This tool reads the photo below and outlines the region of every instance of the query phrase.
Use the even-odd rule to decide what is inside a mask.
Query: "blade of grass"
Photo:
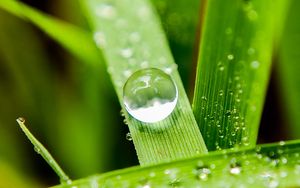
[[[255,149],[241,150],[232,149],[212,152],[208,155],[204,155],[186,160],[143,168],[139,167],[135,167],[116,171],[94,176],[72,182],[74,183],[68,186],[60,185],[54,188],[65,188],[75,186],[79,188],[88,187],[97,187],[98,185],[102,187],[122,187],[126,186],[135,187],[213,187],[295,187],[300,186],[299,176],[300,172],[300,140],[285,143],[283,142],[271,144],[261,145]]]
[[[107,162],[111,157],[112,148],[115,143],[113,132],[117,124],[117,120],[112,117],[115,111],[111,108],[111,102],[106,99],[111,98],[112,87],[108,81],[108,77],[102,66],[104,65],[102,56],[100,52],[97,48],[90,33],[70,24],[66,23],[32,8],[18,1],[12,0],[8,2],[0,2],[0,7],[12,14],[24,20],[28,20],[45,32],[69,51],[83,63],[79,66],[73,63],[67,64],[68,70],[72,70],[74,74],[68,76],[74,84],[69,84],[59,79],[58,88],[51,89],[48,84],[41,84],[38,88],[32,87],[30,91],[34,89],[43,90],[42,86],[48,89],[47,95],[40,98],[47,99],[42,103],[42,107],[33,109],[43,109],[44,113],[38,112],[38,118],[45,114],[44,120],[47,119],[50,121],[43,121],[43,127],[49,143],[59,143],[56,147],[57,156],[63,161],[66,167],[71,171],[74,177],[80,177],[92,173],[110,170],[114,165]],[[17,80],[23,83],[28,77],[33,77],[32,81],[39,81],[43,78],[49,78],[44,72],[50,69],[39,69],[39,71],[34,71],[32,63],[27,63],[20,61],[15,62],[20,62],[28,69],[34,73],[38,73],[43,75],[37,79],[36,74],[30,74],[24,78],[19,76],[26,74],[25,69],[17,68],[22,74],[16,74]],[[12,39],[6,37],[7,44],[17,44],[18,41],[11,43]],[[31,95],[24,97],[23,98],[30,99],[36,101],[35,97]],[[50,92],[55,92],[54,98],[48,99]],[[106,129],[106,124],[111,124],[110,129]],[[19,56],[10,55],[9,60],[12,57],[18,58]],[[27,107],[24,111],[32,112]],[[21,88],[25,87],[25,84],[20,84]],[[12,48],[11,55],[16,48]],[[84,141],[77,138],[85,138]],[[46,61],[49,58],[45,56]],[[33,102],[27,102],[29,105]],[[109,140],[109,144],[105,142]],[[72,59],[72,62],[77,60]],[[51,74],[56,74],[52,71]]]
[[[193,105],[194,113],[205,141],[209,150],[215,150],[233,147],[238,145],[245,146],[254,146],[256,142],[259,123],[269,76],[271,62],[273,39],[275,34],[275,25],[280,23],[276,23],[276,14],[284,10],[287,3],[286,1],[274,1],[270,0],[262,1],[258,0],[246,1],[237,0],[231,1],[220,1],[212,0],[207,2],[206,14],[203,27],[203,33],[201,40]]]
[[[42,156],[49,165],[56,173],[59,177],[62,184],[70,184],[71,182],[71,181],[55,160],[45,147],[35,138],[27,128],[24,123],[25,123],[25,119],[21,117],[16,120],[22,130],[27,137],[34,146],[35,151]]]
[[[123,86],[128,77],[134,72],[140,69],[150,67],[158,68],[164,70],[171,70],[170,74],[174,80],[179,90],[179,97],[177,105],[171,116],[162,121],[151,124],[142,123],[129,116],[126,111],[125,114],[137,153],[141,165],[148,165],[192,156],[198,153],[206,152],[206,148],[204,144],[191,110],[189,102],[184,90],[173,59],[168,48],[166,40],[160,27],[159,22],[154,13],[150,4],[144,0],[133,0],[115,1],[109,2],[101,0],[91,0],[87,1],[81,1],[88,19],[93,27],[95,32],[95,39],[98,43],[107,61],[108,72],[109,72],[121,104],[124,110],[122,95]],[[122,51],[129,52],[123,56]]]
[[[299,10],[300,6],[300,1],[292,0],[290,8],[288,14],[281,41],[278,46],[279,50],[279,63],[275,64],[277,72],[276,72],[279,77],[280,91],[278,91],[283,97],[283,105],[282,112],[288,125],[288,133],[291,138],[299,138],[300,136],[300,84],[299,86],[300,80],[299,74],[300,66],[300,56],[299,52],[300,48],[300,31],[299,18],[300,14]]]
[[[28,6],[24,3],[13,0],[7,1],[0,1],[0,8],[1,8],[25,20],[27,20],[38,26],[40,28],[51,37],[60,43],[64,47],[67,49],[77,57],[87,63],[95,64],[98,63],[95,59],[101,59],[101,55],[99,54],[99,50],[97,49],[92,37],[88,32],[73,25],[60,20],[45,14]]]

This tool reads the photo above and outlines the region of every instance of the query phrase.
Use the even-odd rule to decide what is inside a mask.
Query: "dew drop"
[[[133,52],[131,48],[125,48],[121,50],[120,53],[122,57],[126,58],[130,58],[133,54]]]
[[[96,7],[96,15],[102,17],[102,18],[111,19],[115,17],[116,15],[116,10],[114,6],[112,4],[108,3],[103,3]]]
[[[232,54],[230,54],[227,56],[228,60],[233,60],[234,59],[234,55]]]
[[[41,150],[41,149],[35,146],[34,149],[35,152],[39,154],[40,154]]]
[[[158,69],[154,68],[149,68],[140,70],[132,74],[126,82],[123,89],[123,95],[124,103],[125,107],[129,114],[138,120],[143,122],[152,123],[160,121],[164,119],[170,115],[174,109],[176,105],[178,97],[178,93],[177,88],[175,84],[170,76],[164,72]]]
[[[194,172],[196,176],[197,179],[205,181],[208,179],[211,174],[211,171],[209,167],[205,165],[200,165],[202,166],[197,166]]]
[[[137,32],[133,32],[129,35],[129,39],[132,43],[136,43],[139,42],[141,38],[139,33]]]
[[[26,121],[24,117],[20,117],[16,120],[19,122],[24,124],[25,122]]]
[[[106,46],[106,40],[105,35],[101,32],[96,32],[94,35],[94,40],[96,43],[98,47],[103,48]]]
[[[221,61],[220,63],[219,61],[218,66],[219,71],[224,71],[225,68],[223,63]]]
[[[251,64],[251,68],[256,69],[260,66],[260,63],[257,61],[252,61]]]
[[[234,158],[230,165],[230,169],[229,170],[230,174],[235,175],[239,175],[241,173],[242,169],[241,164],[239,162],[235,161],[235,160]]]
[[[130,132],[129,131],[126,135],[126,140],[131,141],[133,140]]]

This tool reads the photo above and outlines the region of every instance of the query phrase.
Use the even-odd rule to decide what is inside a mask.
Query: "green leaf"
[[[13,0],[7,1],[0,1],[0,8],[1,8],[23,19],[31,22],[39,27],[51,37],[57,41],[63,46],[80,59],[87,63],[93,64],[98,63],[95,59],[101,59],[100,53],[95,44],[90,33],[79,28],[71,24],[67,23],[55,18],[45,14],[26,5],[20,2]]]
[[[177,67],[172,57],[162,30],[159,26],[159,21],[154,13],[150,4],[144,0],[136,0],[112,1],[91,0],[87,1],[81,1],[85,10],[87,16],[95,32],[94,36],[106,59],[108,70],[110,74],[120,102],[123,108],[138,156],[141,165],[148,165],[192,156],[198,153],[206,152],[206,148],[204,144],[196,123],[187,97],[177,71]],[[179,96],[176,108],[170,116],[164,120],[156,123],[143,123],[129,116],[124,107],[123,100],[123,86],[130,75],[140,69],[149,67],[169,71],[178,88]]]
[[[286,143],[282,142],[274,144],[260,145],[256,149],[240,150],[232,149],[213,152],[208,155],[204,155],[186,160],[165,164],[142,168],[136,167],[110,172],[105,174],[92,176],[81,180],[74,181],[72,185],[63,185],[55,186],[55,188],[65,188],[75,186],[79,188],[98,187],[96,186],[107,187],[187,187],[197,187],[201,186],[210,187],[295,187],[300,186],[299,176],[300,174],[300,140]]]
[[[228,1],[211,0],[207,2],[206,14],[204,20],[199,56],[193,106],[194,113],[204,139],[209,150],[217,150],[232,147],[236,145],[247,146],[254,146],[256,142],[259,124],[270,71],[273,44],[273,40],[276,33],[274,28],[280,28],[275,25],[283,23],[276,23],[276,15],[283,11],[286,5],[286,1],[261,0],[244,1],[240,0]]]
[[[300,1],[292,0],[291,4],[286,21],[281,41],[278,46],[279,52],[279,62],[275,65],[277,70],[276,72],[279,78],[280,89],[278,92],[283,96],[282,100],[283,100],[281,111],[284,115],[285,119],[284,123],[288,126],[289,133],[292,138],[299,138],[300,136],[300,84],[299,86],[300,80],[299,74],[300,66],[300,56],[299,52],[300,46],[300,31],[299,18],[300,14],[299,9],[300,5]]]

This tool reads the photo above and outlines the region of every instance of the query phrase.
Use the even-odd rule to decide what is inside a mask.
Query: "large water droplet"
[[[175,84],[170,76],[164,72],[158,69],[154,68],[149,68],[140,70],[132,74],[126,82],[123,89],[123,96],[125,107],[129,114],[138,120],[143,122],[152,123],[163,120],[171,114],[175,107],[177,102],[178,97],[178,93],[177,88]]]

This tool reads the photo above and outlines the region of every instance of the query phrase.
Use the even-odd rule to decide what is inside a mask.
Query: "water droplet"
[[[255,10],[251,10],[249,11],[248,11],[247,15],[250,21],[251,20],[253,21],[257,19],[258,15],[256,11]]]
[[[201,180],[206,181],[209,177],[211,175],[211,171],[209,167],[205,165],[201,164],[202,165],[198,165],[194,171],[194,173],[196,176],[196,178]]]
[[[139,33],[137,32],[133,32],[129,35],[129,39],[132,43],[136,43],[140,41],[141,37]]]
[[[143,69],[148,67],[149,65],[148,61],[142,61],[141,64],[141,68],[143,68]]]
[[[114,6],[112,4],[108,3],[103,3],[97,6],[96,7],[96,15],[102,17],[102,18],[111,19],[115,17],[116,15],[116,10]]]
[[[24,124],[25,122],[26,121],[24,117],[20,117],[16,120],[19,122]]]
[[[35,146],[34,149],[34,151],[38,153],[39,155],[41,151],[41,149]]]
[[[232,28],[228,27],[227,29],[226,27],[225,33],[228,35],[232,34]]]
[[[219,61],[218,66],[219,71],[224,71],[225,68],[223,63],[221,61],[220,63]]]
[[[133,140],[130,132],[129,131],[126,135],[126,140],[131,141]]]
[[[280,146],[284,146],[285,145],[285,141],[280,141],[279,144]]]
[[[241,165],[240,163],[235,160],[237,159],[232,159],[230,166],[229,172],[231,173],[229,174],[235,175],[239,175],[241,173],[242,169]]]
[[[120,53],[122,57],[126,58],[130,58],[133,54],[133,52],[131,48],[125,48],[121,50]]]
[[[96,32],[94,35],[94,40],[96,43],[98,47],[103,48],[106,46],[106,40],[105,35],[101,32]]]
[[[234,59],[234,55],[232,54],[230,54],[227,56],[228,60],[233,60]]]
[[[124,103],[127,110],[130,115],[139,120],[143,122],[153,123],[164,119],[170,115],[174,109],[176,105],[178,97],[178,93],[177,88],[171,77],[167,74],[160,70],[155,68],[149,68],[140,70],[132,74],[126,82],[123,89],[123,93]]]
[[[253,55],[255,53],[255,49],[253,48],[249,48],[248,50],[248,54],[251,55]]]
[[[125,70],[123,73],[123,74],[127,79],[132,73],[132,71],[130,70]]]
[[[172,65],[165,68],[164,67],[164,71],[168,74],[171,74],[173,71],[177,69],[177,64],[172,64]]]
[[[260,66],[260,63],[257,61],[252,61],[251,64],[251,68],[256,69]]]

